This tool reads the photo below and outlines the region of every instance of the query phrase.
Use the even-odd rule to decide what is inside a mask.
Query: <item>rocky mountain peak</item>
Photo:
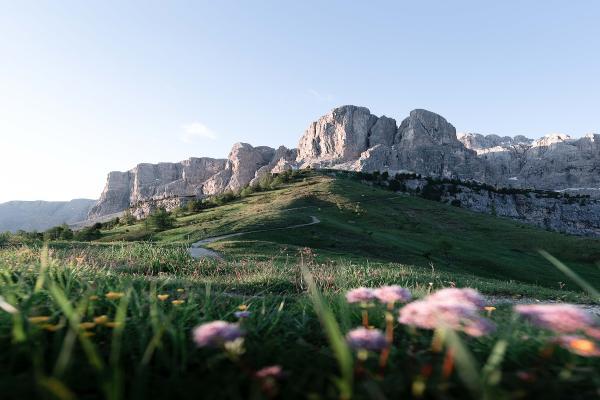
[[[473,133],[456,133],[456,128],[442,116],[424,109],[415,109],[397,126],[395,119],[372,114],[368,108],[348,105],[333,109],[310,124],[301,137],[297,149],[257,147],[242,142],[234,144],[227,159],[193,158],[177,163],[141,164],[127,172],[111,172],[100,199],[90,212],[90,216],[99,216],[121,211],[142,201],[207,196],[230,190],[236,191],[248,184],[257,182],[263,174],[310,166],[316,167],[365,171],[385,170],[389,172],[412,171],[423,175],[474,180],[502,186],[532,187],[544,189],[555,189],[600,187],[600,135],[589,135],[580,139],[573,139],[563,134],[550,135],[535,141],[522,135],[514,137]],[[166,206],[173,207],[180,203],[170,200]]]

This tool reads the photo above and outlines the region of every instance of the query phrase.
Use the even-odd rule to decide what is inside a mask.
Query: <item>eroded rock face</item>
[[[374,116],[367,108],[348,105],[336,108],[310,124],[300,139],[298,149],[255,147],[245,143],[238,143],[234,145],[227,159],[193,158],[177,163],[140,164],[128,172],[111,172],[100,199],[90,212],[90,218],[111,214],[150,200],[157,204],[174,204],[178,202],[162,200],[180,197],[200,197],[217,194],[230,190],[236,191],[248,184],[255,183],[265,174],[306,167],[343,169],[369,172],[376,171],[387,171],[391,174],[409,171],[428,176],[474,180],[494,185],[572,191],[600,196],[600,135],[589,135],[575,140],[566,135],[551,135],[534,141],[523,136],[512,137],[471,133],[457,134],[454,126],[439,115],[423,109],[413,110],[398,126],[393,118]]]
[[[312,123],[301,138],[298,147],[297,160],[306,165],[312,162],[329,162],[340,163],[358,158],[362,152],[368,148],[370,131],[377,121],[377,117],[371,114],[368,108],[352,106],[344,106],[335,109]]]

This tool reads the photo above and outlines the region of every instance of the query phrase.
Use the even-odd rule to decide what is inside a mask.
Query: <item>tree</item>
[[[128,209],[127,211],[124,212],[120,219],[120,223],[124,225],[131,225],[135,223],[136,219],[131,213]]]
[[[156,231],[163,231],[169,229],[173,227],[175,222],[175,218],[168,212],[163,208],[158,208],[151,213],[145,221],[147,226],[152,229]]]
[[[101,229],[101,224],[97,223],[92,226],[86,227],[74,233],[74,239],[78,241],[92,241],[100,238],[101,236],[100,227]]]

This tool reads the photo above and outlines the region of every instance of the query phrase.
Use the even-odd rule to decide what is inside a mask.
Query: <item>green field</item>
[[[143,222],[102,230],[102,237],[94,242],[60,241],[13,246],[0,250],[0,296],[16,309],[11,313],[0,311],[0,398],[119,399],[171,398],[342,398],[351,392],[353,398],[596,398],[600,384],[598,359],[577,356],[550,344],[552,335],[514,317],[510,305],[498,306],[490,317],[498,326],[496,333],[479,338],[448,334],[443,349],[432,347],[433,332],[394,323],[394,342],[385,372],[379,372],[375,353],[363,361],[349,355],[340,335],[361,324],[361,309],[345,303],[344,293],[353,287],[397,284],[410,289],[417,298],[447,286],[471,287],[490,295],[592,303],[598,301],[537,252],[544,249],[558,258],[590,285],[600,288],[600,240],[548,232],[510,220],[472,213],[462,209],[373,187],[344,174],[301,172],[292,181],[198,213],[178,215],[173,229],[151,233]],[[234,322],[239,305],[247,306],[252,315],[241,323],[245,333],[245,353],[237,357],[224,350],[196,348],[190,336],[195,325],[218,319]],[[191,258],[186,250],[190,244],[204,238],[238,232],[250,232],[212,243],[208,246],[222,255],[221,260]],[[281,365],[286,374],[276,381],[256,378],[254,371],[273,364]],[[383,306],[369,308],[370,325],[385,327]],[[456,355],[456,366],[447,374],[447,349]],[[111,323],[81,325],[105,314]],[[310,222],[315,216],[321,223],[294,229],[278,229]],[[325,311],[318,299],[317,291],[323,294]]]

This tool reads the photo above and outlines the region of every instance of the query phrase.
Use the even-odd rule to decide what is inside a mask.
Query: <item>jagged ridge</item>
[[[512,138],[493,135],[457,134],[455,128],[442,117],[430,111],[419,109],[413,110],[398,126],[394,119],[385,116],[377,117],[367,108],[349,105],[336,108],[309,125],[299,141],[298,149],[255,147],[245,143],[238,143],[234,145],[227,159],[193,158],[177,163],[140,164],[128,172],[111,172],[99,201],[90,212],[90,217],[96,217],[120,211],[137,204],[152,200],[170,208],[180,205],[179,199],[189,197],[201,197],[241,188],[266,173],[304,167],[341,169],[367,172],[378,170],[392,173],[408,171],[430,176],[466,180],[474,180],[494,185],[559,190],[568,190],[586,187],[592,191],[600,186],[600,135],[588,135],[580,139],[572,139],[565,135],[552,135],[535,141],[522,136]]]

